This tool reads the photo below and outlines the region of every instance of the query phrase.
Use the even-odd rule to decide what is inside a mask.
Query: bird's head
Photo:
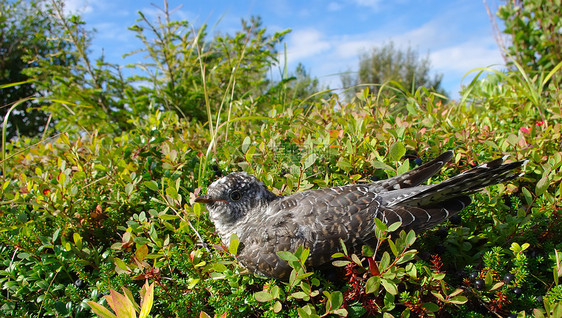
[[[266,186],[254,176],[250,175],[245,172],[234,172],[214,182],[208,187],[207,194],[196,198],[194,202],[206,203],[210,218],[219,231],[228,229],[250,212],[255,208],[261,206],[267,206],[267,203],[276,198],[274,194],[268,190]]]

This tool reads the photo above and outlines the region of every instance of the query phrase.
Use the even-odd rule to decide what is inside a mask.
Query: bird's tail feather
[[[434,159],[422,165],[403,174],[387,179],[376,182],[373,185],[377,188],[376,192],[396,190],[418,186],[440,171],[443,166],[452,159],[454,154],[453,151],[446,151]]]
[[[380,216],[385,223],[390,224],[401,220],[403,229],[414,229],[418,231],[430,228],[456,214],[472,202],[468,195],[484,187],[504,182],[523,175],[516,170],[526,164],[527,160],[504,163],[506,156],[478,166],[437,184],[416,186],[409,188],[401,188],[397,190],[378,193],[385,204]]]
[[[399,205],[416,206],[421,207],[434,205],[444,200],[469,194],[488,186],[508,181],[521,176],[523,174],[515,170],[525,165],[527,160],[518,161],[507,163],[503,163],[507,157],[502,157],[478,166],[437,184],[426,186],[422,186],[421,191],[416,191],[409,196],[405,197],[399,202],[393,203]]]

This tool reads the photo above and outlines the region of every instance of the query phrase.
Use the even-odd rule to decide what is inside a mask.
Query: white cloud
[[[380,5],[379,7],[380,0],[353,0],[354,3],[360,6],[367,7],[374,9],[379,9]]]
[[[196,21],[200,18],[197,15],[187,10],[183,10],[183,4],[175,7],[170,7],[168,8],[171,20],[186,20],[189,22],[199,22],[203,23],[206,21]],[[159,5],[154,4],[149,7],[145,7],[139,10],[151,21],[155,21],[158,19],[164,19],[164,7]]]
[[[83,14],[87,13],[92,12],[93,8],[89,1],[87,0],[66,0],[64,3],[64,12],[66,15],[77,14]]]
[[[325,52],[333,46],[329,42],[323,39],[323,34],[317,30],[313,29],[296,30],[289,34],[287,49],[288,59],[291,63]]]
[[[327,7],[328,11],[338,11],[343,8],[343,5],[341,3],[335,2],[330,2]]]
[[[486,41],[469,41],[457,45],[441,49],[430,53],[431,67],[440,72],[447,73],[454,72],[463,74],[473,69],[481,67],[485,67],[493,65],[503,65],[504,62],[498,49],[489,45]]]
[[[336,46],[335,52],[338,57],[343,58],[353,58],[358,56],[362,52],[367,51],[371,48],[376,45],[376,41],[372,40],[349,40],[347,41],[343,41],[339,43],[334,43],[335,48]]]

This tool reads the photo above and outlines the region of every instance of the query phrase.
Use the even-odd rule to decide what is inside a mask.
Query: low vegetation
[[[239,33],[206,39],[204,27],[197,28],[184,21],[172,21],[165,10],[162,21],[150,21],[143,16],[132,30],[146,46],[147,64],[134,66],[134,76],[124,76],[119,66],[91,60],[87,53],[89,35],[79,17],[64,17],[60,1],[47,2],[48,26],[55,35],[44,40],[57,41],[59,54],[24,53],[26,79],[1,84],[2,91],[28,84],[37,94],[15,98],[4,110],[0,192],[0,315],[7,317],[135,317],[369,317],[561,317],[562,305],[562,97],[559,62],[548,64],[543,58],[538,69],[513,58],[510,71],[474,70],[478,76],[462,90],[460,101],[449,100],[442,94],[422,86],[404,90],[404,84],[386,82],[359,90],[347,99],[324,90],[300,67],[293,77],[287,69],[279,82],[267,80],[266,71],[278,63],[276,48],[285,33],[269,35],[258,18],[243,23]],[[278,194],[288,194],[312,188],[367,182],[400,174],[448,149],[455,149],[455,158],[432,183],[499,156],[509,155],[512,160],[529,159],[522,178],[475,193],[473,203],[459,215],[424,233],[396,233],[397,225],[377,225],[378,249],[364,248],[361,254],[349,254],[344,246],[334,251],[333,264],[340,279],[329,279],[303,265],[309,253],[303,249],[279,254],[294,270],[288,283],[249,274],[236,260],[237,245],[222,246],[203,206],[193,201],[214,179],[239,169],[254,174]],[[32,109],[43,113],[36,122],[44,126],[34,134],[19,134],[9,116]],[[507,17],[514,14],[509,2],[500,12]],[[73,57],[66,63],[52,63],[55,56]]]

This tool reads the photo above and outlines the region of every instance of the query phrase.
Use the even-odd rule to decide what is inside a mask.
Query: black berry
[[[521,295],[523,291],[522,290],[520,287],[516,287],[513,289],[513,293],[517,296]]]
[[[81,288],[85,287],[86,284],[85,283],[82,279],[77,279],[79,280],[76,280],[74,284],[77,288],[81,289]]]
[[[514,279],[514,275],[510,273],[508,273],[504,275],[503,281],[507,284],[508,284]]]
[[[484,286],[484,280],[480,279],[476,279],[474,283],[476,288],[476,289],[481,290]]]
[[[541,295],[537,297],[537,302],[541,303],[542,304],[544,300],[543,296]]]
[[[420,165],[422,165],[422,161],[421,158],[417,158],[414,160],[415,164],[419,166]]]
[[[469,276],[469,278],[471,281],[475,281],[478,276],[478,273],[474,272],[475,273],[471,273]]]

